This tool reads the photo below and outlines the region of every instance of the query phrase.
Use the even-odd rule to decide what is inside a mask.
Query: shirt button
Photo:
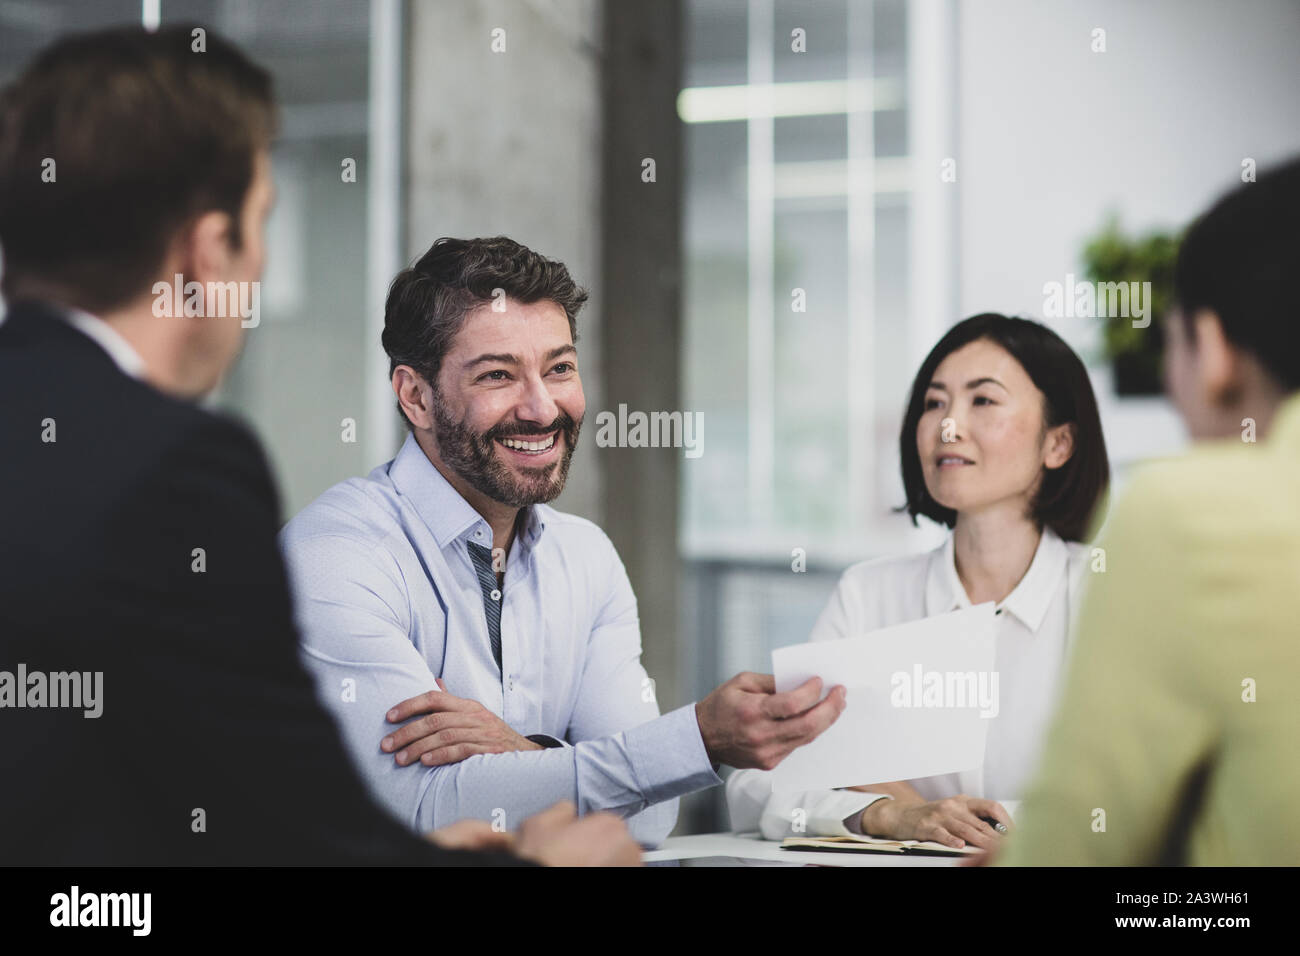
[[[490,592],[490,596],[493,601],[499,601],[502,596],[502,592],[498,589],[494,589]]]
[[[478,538],[482,538],[484,533],[480,530],[476,530],[475,533],[475,537]]]
[[[513,680],[512,678],[508,680],[507,685],[507,689],[512,691],[513,689]]]

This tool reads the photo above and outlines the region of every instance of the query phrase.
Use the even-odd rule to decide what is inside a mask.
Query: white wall
[[[1127,231],[1182,227],[1218,195],[1239,181],[1242,158],[1253,157],[1261,166],[1300,152],[1300,5],[1292,0],[1143,0],[1090,0],[1078,4],[1037,0],[982,0],[958,3],[960,316],[991,310],[1042,318],[1043,283],[1080,273],[1079,254],[1085,239],[1100,227],[1107,212],[1115,209]],[[1101,395],[1108,442],[1117,461],[1178,449],[1184,439],[1180,424],[1164,402],[1118,402]],[[1073,344],[1098,347],[1089,319],[1059,319],[1050,323]],[[1106,30],[1106,53],[1091,52],[1092,30]]]

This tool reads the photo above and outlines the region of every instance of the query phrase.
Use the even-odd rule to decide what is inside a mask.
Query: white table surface
[[[902,854],[801,851],[782,850],[779,842],[763,840],[757,832],[740,834],[730,833],[706,834],[667,838],[660,849],[644,853],[645,862],[681,861],[682,865],[726,866],[731,865],[813,865],[846,867],[955,866],[964,858],[960,857],[926,856]]]

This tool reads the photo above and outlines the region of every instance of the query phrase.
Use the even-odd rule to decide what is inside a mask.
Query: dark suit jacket
[[[44,305],[22,302],[0,324],[0,672],[102,672],[102,716],[86,719],[82,709],[0,706],[0,864],[481,864],[517,862],[511,856],[443,852],[403,829],[369,799],[299,659],[285,574],[275,541],[278,505],[267,463],[253,435],[235,422],[171,398],[122,373],[101,347]],[[195,549],[202,549],[206,569],[198,572]]]

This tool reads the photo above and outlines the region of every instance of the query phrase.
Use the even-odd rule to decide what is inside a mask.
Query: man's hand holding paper
[[[842,640],[813,642],[774,650],[773,671],[778,692],[792,688],[813,677],[821,677],[823,687],[844,686],[847,692],[844,713],[820,737],[790,754],[774,771],[774,789],[835,788],[859,785],[865,780],[905,780],[970,769],[982,765],[988,721],[998,713],[998,681],[995,666],[993,602],[975,606]]]

